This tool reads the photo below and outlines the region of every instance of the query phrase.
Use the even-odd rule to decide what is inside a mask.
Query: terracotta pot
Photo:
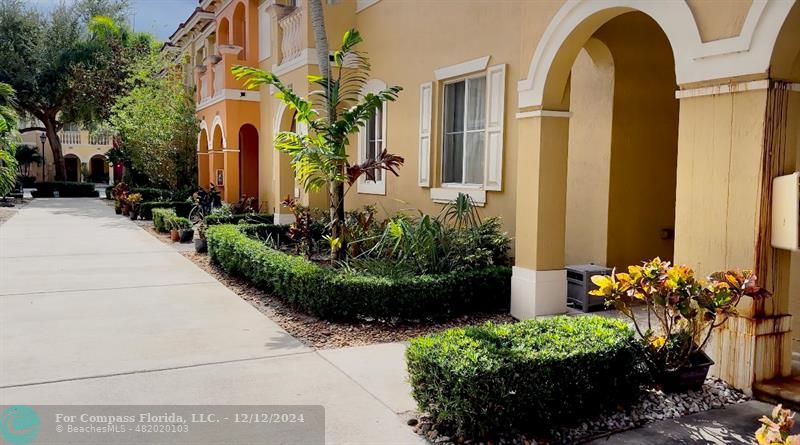
[[[712,359],[701,350],[694,353],[690,356],[689,361],[686,365],[674,371],[665,372],[661,377],[661,385],[664,392],[683,392],[691,390],[700,390],[708,374],[710,368],[714,363]]]
[[[170,232],[170,236],[172,241],[176,242],[180,240],[180,235],[178,230],[176,229],[171,229]]]

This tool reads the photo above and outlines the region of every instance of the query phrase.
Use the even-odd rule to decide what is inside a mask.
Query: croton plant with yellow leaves
[[[648,358],[656,371],[667,372],[676,370],[688,364],[693,354],[703,350],[713,331],[736,313],[736,307],[742,297],[763,298],[770,294],[756,284],[756,275],[750,271],[731,271],[714,273],[706,279],[698,279],[691,268],[655,258],[640,265],[629,266],[627,272],[614,273],[608,276],[598,275],[591,279],[599,287],[590,294],[605,298],[607,306],[613,306],[633,321],[633,325],[645,343]],[[647,310],[646,320],[635,317],[633,308],[638,305],[645,305]]]
[[[759,420],[762,425],[755,433],[755,437],[759,445],[800,445],[800,435],[790,435],[795,424],[794,413],[787,409],[783,409],[779,403],[773,410],[770,417],[762,416]]]

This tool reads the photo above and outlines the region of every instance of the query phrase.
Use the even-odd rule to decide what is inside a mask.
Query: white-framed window
[[[258,7],[259,43],[259,59],[260,61],[271,57],[271,17],[267,11],[267,8],[271,2],[266,2]]]
[[[443,126],[442,149],[442,185],[474,186],[479,188],[484,183],[484,165],[486,138],[486,74],[444,83],[443,92]]]
[[[384,103],[369,120],[367,124],[359,133],[359,162],[363,162],[367,160],[377,159],[386,147],[386,129],[388,104]],[[357,189],[359,193],[375,194],[386,195],[386,172],[379,170],[375,170],[374,174],[375,176],[374,180],[368,180],[365,174],[359,178]],[[369,80],[363,89],[363,94],[376,93],[387,87],[385,82],[378,80]]]

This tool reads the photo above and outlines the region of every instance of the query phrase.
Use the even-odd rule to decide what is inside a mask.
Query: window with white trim
[[[482,75],[444,84],[444,109],[442,148],[442,181],[444,185],[450,184],[482,186],[484,182],[484,165],[486,138],[486,76]]]
[[[366,125],[359,133],[359,163],[379,158],[386,147],[386,127],[387,103],[384,103],[368,121]],[[367,179],[366,175],[362,175],[359,179],[358,184],[358,193],[377,194],[383,195],[386,193],[385,172],[381,170],[374,170],[374,180]],[[386,88],[386,84],[378,80],[370,80],[364,87],[363,94],[376,93]]]

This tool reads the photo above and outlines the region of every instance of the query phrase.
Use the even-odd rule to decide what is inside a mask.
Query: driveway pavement
[[[325,407],[327,443],[422,443],[397,414],[414,408],[403,378],[402,345],[384,345],[319,352],[309,349],[173,249],[122,217],[98,198],[36,199],[0,227],[0,405],[25,404],[182,404],[321,405]],[[372,366],[393,376],[389,385],[363,369]]]

